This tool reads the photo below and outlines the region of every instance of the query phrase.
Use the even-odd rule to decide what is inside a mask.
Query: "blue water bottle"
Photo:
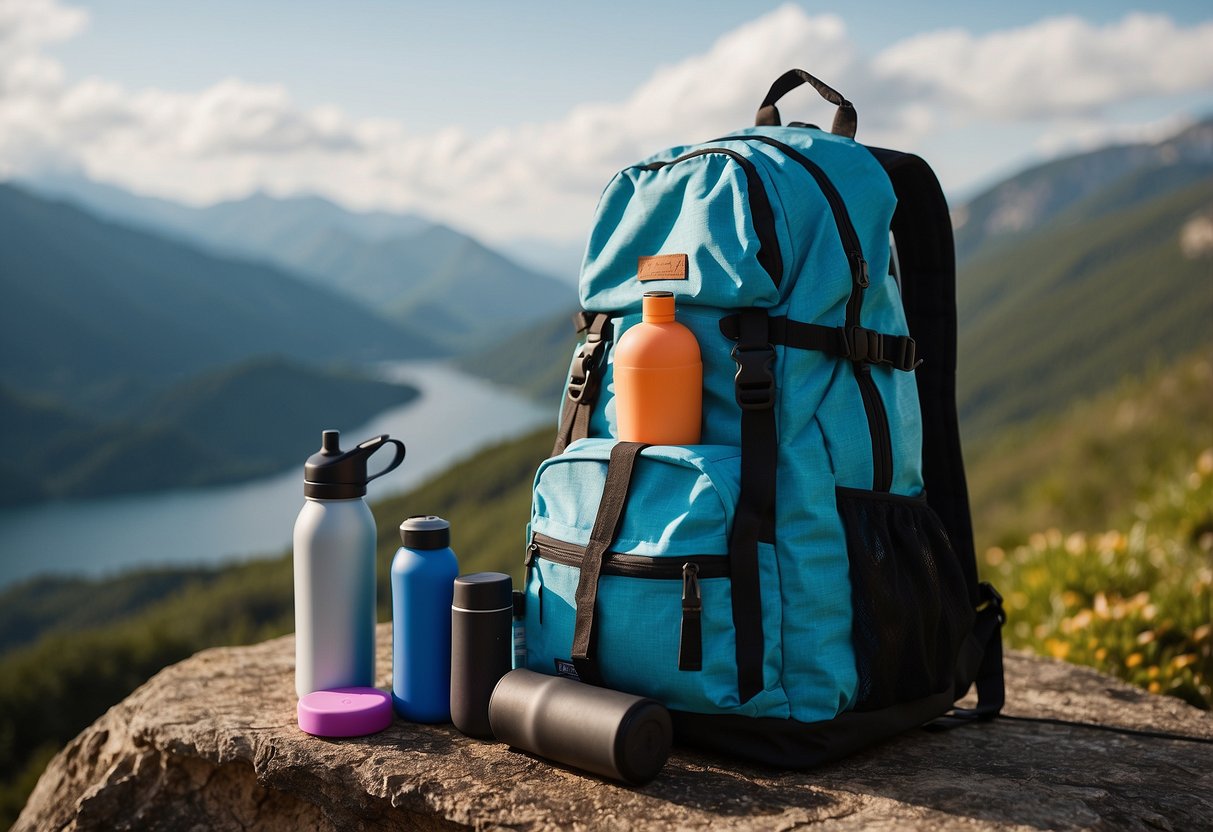
[[[450,546],[449,522],[437,516],[408,517],[400,526],[403,544],[394,557],[390,572],[393,614],[393,701],[397,713],[406,720],[422,723],[437,723],[450,721],[451,629],[451,612],[454,582],[459,573],[456,557]]]

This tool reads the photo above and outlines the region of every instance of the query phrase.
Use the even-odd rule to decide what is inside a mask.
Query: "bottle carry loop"
[[[369,482],[392,471],[402,463],[406,454],[406,448],[402,441],[390,438],[384,435],[368,442],[375,442],[376,446],[371,452],[368,457],[378,451],[379,447],[390,444],[395,446],[395,451],[393,459],[385,468],[374,474],[367,477],[365,482]],[[368,443],[364,443],[358,447],[366,447]]]
[[[647,444],[621,441],[612,448],[608,464],[606,480],[595,521],[582,563],[575,596],[576,612],[571,659],[581,681],[600,686],[604,683],[594,655],[595,649],[594,615],[603,557],[610,548],[620,530],[637,457]]]

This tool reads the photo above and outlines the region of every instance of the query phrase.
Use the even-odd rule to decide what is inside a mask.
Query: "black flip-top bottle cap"
[[[512,582],[510,576],[503,573],[491,572],[482,572],[457,577],[454,583],[452,607],[456,609],[475,611],[496,611],[513,608]]]
[[[400,531],[403,544],[406,548],[427,550],[447,548],[450,544],[450,523],[441,517],[430,515],[421,515],[408,518],[400,524]]]
[[[350,499],[364,496],[367,492],[367,483],[397,467],[405,456],[404,444],[384,434],[367,440],[348,451],[342,451],[339,442],[339,430],[324,430],[322,434],[322,448],[305,462],[304,496],[320,499]],[[368,459],[386,443],[396,446],[396,455],[387,467],[371,476],[367,474]]]

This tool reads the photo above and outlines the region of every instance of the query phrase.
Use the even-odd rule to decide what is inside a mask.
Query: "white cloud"
[[[1035,147],[1044,155],[1050,157],[1086,151],[1112,144],[1158,143],[1194,124],[1194,119],[1188,114],[1178,113],[1153,121],[1137,124],[1112,124],[1093,118],[1064,119],[1047,128],[1035,142]]]
[[[1026,27],[976,37],[958,29],[919,35],[892,46],[872,63],[877,74],[914,85],[917,96],[961,118],[1007,121],[1091,115],[1117,103],[1149,96],[1163,96],[1208,88],[1213,82],[1213,22],[1182,29],[1164,15],[1134,13],[1115,23],[1100,27],[1073,16],[1046,19]]]
[[[749,123],[770,82],[789,66],[805,66],[857,102],[861,140],[916,149],[946,128],[1011,120],[1035,120],[1063,128],[1059,136],[1097,131],[1100,110],[1126,98],[1166,95],[1208,88],[1213,80],[1213,23],[1182,29],[1163,16],[1133,14],[1110,26],[1096,27],[1076,18],[1057,18],[977,38],[959,29],[910,37],[874,57],[862,55],[841,17],[809,14],[789,4],[726,34],[704,53],[657,69],[648,80],[620,101],[584,103],[556,120],[472,134],[456,127],[420,136],[393,119],[352,119],[333,107],[303,109],[285,87],[226,79],[193,93],[127,88],[101,78],[66,81],[61,67],[43,53],[45,45],[78,34],[88,16],[50,0],[7,0],[0,8],[0,175],[68,165],[130,188],[195,203],[237,196],[259,187],[277,193],[316,191],[355,207],[413,209],[497,240],[527,235],[563,239],[584,236],[599,191],[615,170],[664,146],[705,140]],[[780,104],[786,118],[829,124],[833,109],[810,92],[797,91]]]

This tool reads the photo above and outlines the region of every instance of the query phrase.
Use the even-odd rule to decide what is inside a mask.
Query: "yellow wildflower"
[[[1208,476],[1213,473],[1213,448],[1207,448],[1199,456],[1197,460],[1196,467],[1197,472],[1204,476]]]
[[[1045,645],[1047,652],[1053,657],[1059,659],[1066,659],[1070,649],[1070,644],[1059,639],[1051,639],[1046,640]]]
[[[1172,659],[1171,664],[1172,669],[1179,670],[1194,664],[1198,661],[1198,657],[1193,654],[1182,654]]]

